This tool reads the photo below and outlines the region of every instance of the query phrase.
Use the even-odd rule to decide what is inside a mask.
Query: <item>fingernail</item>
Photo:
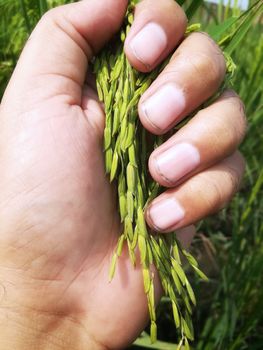
[[[185,213],[183,209],[177,201],[173,198],[166,198],[152,204],[149,209],[149,215],[152,222],[157,229],[161,231],[162,230],[168,230],[168,229],[173,227],[183,219],[185,215]]]
[[[159,58],[166,48],[168,43],[166,34],[162,27],[155,23],[148,23],[132,40],[130,44],[132,50],[137,59],[147,66],[152,66]]]
[[[142,105],[142,109],[145,116],[152,125],[156,128],[162,130],[166,129],[173,124],[174,124],[185,108],[186,103],[184,94],[182,90],[178,88],[175,84],[166,84],[160,88],[157,92],[147,99]]]
[[[155,159],[154,159],[157,172],[168,182],[174,183],[195,169],[200,163],[200,155],[198,149],[194,146],[188,143],[182,143],[174,145],[162,153],[157,155]]]

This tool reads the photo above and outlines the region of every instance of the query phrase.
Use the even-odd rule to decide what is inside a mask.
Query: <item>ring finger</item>
[[[241,181],[244,170],[244,161],[242,156],[237,151],[234,154],[218,164],[192,177],[177,188],[171,189],[163,193],[150,204],[146,212],[146,216],[148,224],[157,231],[164,232],[170,232],[197,222],[207,216],[218,211],[231,199],[238,189]]]

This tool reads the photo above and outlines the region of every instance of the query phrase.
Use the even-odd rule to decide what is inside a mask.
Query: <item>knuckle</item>
[[[232,104],[234,111],[231,116],[235,116],[234,123],[233,127],[235,135],[235,139],[234,141],[235,143],[239,143],[244,139],[248,126],[245,109],[245,106],[242,100],[236,92],[232,90],[228,90],[224,92],[223,97],[228,99],[228,102]]]
[[[208,172],[202,175],[202,181],[204,188],[201,195],[200,190],[199,190],[201,202],[202,202],[206,212],[210,214],[217,212],[226,206],[238,190],[240,185],[240,177],[237,172],[235,168],[226,168],[219,167],[220,173],[220,180],[217,175],[211,177],[211,174]]]
[[[205,173],[201,173],[194,178],[188,183],[187,187],[187,193],[190,199],[193,195],[193,193],[198,194],[198,209],[203,217],[209,214],[217,212],[221,208],[224,201],[224,192],[222,187],[213,177],[212,179],[209,171]]]
[[[54,13],[55,9],[50,9],[52,10],[48,10],[41,18],[37,24],[35,30],[32,31],[28,39],[28,42],[30,42],[33,40],[39,40],[38,37],[42,33],[52,29],[54,25]]]
[[[239,120],[238,123],[242,141],[247,131],[248,125],[247,119],[246,117],[245,106],[243,102],[239,96],[237,94],[235,100],[238,113],[237,111],[237,116]]]
[[[210,209],[212,213],[217,211],[222,208],[223,203],[225,202],[222,188],[219,183],[210,179],[207,179],[206,184],[206,190],[204,194],[206,201],[207,205]]]
[[[243,171],[242,173],[241,169],[238,170],[237,168],[230,166],[227,171],[226,173],[227,181],[228,181],[230,185],[230,189],[229,193],[227,197],[228,201],[237,193],[240,187]],[[242,166],[243,168],[243,165]]]
[[[226,61],[223,52],[217,43],[212,39],[210,35],[205,32],[198,32],[200,33],[196,33],[196,35],[201,35],[204,40],[204,45],[208,46],[211,53],[215,58],[216,56],[219,65],[225,72],[226,70]]]
[[[47,11],[41,18],[37,26],[37,28],[40,32],[43,31],[50,31],[54,30],[61,18],[61,6],[55,8],[53,8]]]
[[[56,19],[60,12],[60,7],[56,7],[58,8],[53,8],[49,10],[43,15],[41,19],[41,23],[49,23],[50,21],[54,21]]]
[[[240,152],[236,151],[234,154],[229,157],[222,163],[223,169],[223,176],[222,180],[225,184],[226,192],[225,196],[228,202],[236,193],[240,188],[240,187],[245,170],[246,163],[244,158]]]
[[[208,53],[202,52],[198,52],[196,53],[190,57],[188,57],[188,62],[192,67],[196,73],[200,76],[204,84],[208,86],[209,87],[214,84],[218,84],[218,82],[221,82],[222,78],[221,70],[219,66],[216,62]]]
[[[220,54],[223,60],[224,58],[224,57],[223,53],[221,49],[218,45],[212,38],[208,33],[204,32],[200,31],[202,32],[194,33],[195,34],[201,36],[202,36],[202,37],[207,43],[208,44],[212,46],[213,50],[215,50],[215,51],[219,56]]]
[[[222,80],[225,74],[226,70],[226,63],[223,52],[213,39],[206,33],[201,32],[193,33],[186,39],[190,47],[192,42],[193,46],[199,48],[191,55],[191,59],[196,66],[202,68],[201,72],[207,74],[208,78],[214,81]]]
[[[246,166],[246,161],[243,155],[238,151],[236,151],[234,155],[236,159],[237,166],[238,172],[238,176],[240,180],[241,180],[244,174]]]

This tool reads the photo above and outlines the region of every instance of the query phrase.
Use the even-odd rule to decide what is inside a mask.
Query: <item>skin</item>
[[[88,61],[119,29],[128,3],[123,0],[92,1],[85,0],[50,11],[43,17],[31,36],[23,52],[3,98],[0,109],[1,124],[0,133],[0,214],[0,349],[73,349],[123,349],[137,337],[147,323],[148,315],[140,268],[132,269],[125,251],[119,262],[114,280],[109,285],[108,274],[111,255],[121,230],[113,189],[105,176],[102,146],[104,114],[93,87],[93,81],[87,73]],[[211,106],[200,112],[175,135],[153,153],[149,161],[149,169],[154,179],[169,189],[156,199],[175,198],[185,210],[185,216],[176,226],[169,229],[179,228],[178,234],[184,245],[190,244],[195,230],[189,226],[225,205],[237,190],[244,170],[244,161],[236,149],[244,136],[246,125],[242,103],[234,92],[226,92]],[[142,109],[143,102],[161,85],[169,80],[185,88],[186,105],[180,116],[181,120],[217,90],[224,77],[225,69],[224,60],[217,46],[205,34],[197,33],[184,40],[175,52],[169,65],[143,96],[139,106],[140,118],[145,127],[153,133],[165,133],[167,129],[165,125],[157,130],[148,121]],[[173,0],[144,0],[137,6],[134,24],[125,44],[126,55],[133,66],[144,72],[152,69],[168,55],[182,41],[186,23],[185,14]],[[167,183],[156,170],[155,157],[172,144],[188,141],[200,150],[200,164],[193,171],[173,183]],[[157,23],[165,30],[169,44],[152,66],[139,61],[130,45],[132,39],[149,21]],[[147,213],[148,225],[157,227],[150,214],[152,203]],[[156,277],[156,301],[161,297],[161,288]]]

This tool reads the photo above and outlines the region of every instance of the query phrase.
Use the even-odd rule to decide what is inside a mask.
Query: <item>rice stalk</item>
[[[180,256],[184,256],[186,260],[200,278],[207,281],[205,274],[199,269],[197,261],[179,245],[175,233],[168,235],[153,234],[147,227],[144,216],[144,211],[148,203],[159,194],[161,189],[149,176],[146,165],[148,158],[152,151],[162,143],[162,137],[149,136],[147,131],[141,125],[138,117],[137,106],[140,98],[159,74],[170,59],[149,74],[142,74],[133,69],[126,58],[123,49],[123,44],[133,22],[133,11],[137,0],[131,0],[127,12],[125,22],[118,38],[104,49],[95,61],[94,68],[97,78],[97,86],[100,100],[104,102],[106,115],[106,123],[104,137],[104,143],[106,166],[106,173],[110,175],[110,181],[116,180],[118,187],[119,207],[120,217],[124,227],[120,246],[118,243],[117,252],[113,257],[109,279],[113,278],[118,255],[120,256],[124,242],[126,242],[133,265],[137,264],[135,250],[138,246],[140,257],[140,263],[142,268],[145,292],[148,302],[149,313],[151,321],[151,339],[153,343],[156,339],[156,318],[154,298],[154,275],[152,265],[156,267],[166,296],[171,300],[175,325],[181,338],[178,348],[189,346],[188,341],[194,339],[193,329],[191,317],[192,313],[192,308],[197,302],[192,288],[183,270]],[[231,83],[236,67],[230,56],[247,32],[255,15],[261,8],[260,2],[256,2],[252,7],[238,18],[222,26],[215,28],[214,34],[225,53],[228,74],[218,93],[206,103],[209,104]],[[188,16],[193,16],[198,6],[196,2],[192,2],[188,8]],[[186,34],[199,29],[199,24],[188,27]],[[145,141],[151,138],[151,142]]]
[[[105,106],[106,122],[104,134],[104,144],[106,173],[110,175],[110,181],[116,180],[118,186],[119,210],[121,220],[123,224],[123,231],[112,259],[110,271],[110,280],[113,278],[118,258],[121,253],[124,242],[126,242],[133,265],[141,263],[145,293],[147,298],[150,318],[151,341],[155,342],[157,338],[157,333],[154,291],[154,274],[152,266],[155,265],[158,271],[165,294],[172,302],[175,325],[181,337],[181,345],[187,347],[188,340],[194,340],[193,327],[191,319],[192,308],[196,303],[195,295],[182,267],[181,256],[185,256],[186,260],[201,277],[206,280],[206,276],[199,270],[197,262],[189,253],[182,249],[176,238],[175,233],[165,236],[158,234],[153,234],[148,228],[145,221],[144,212],[148,203],[159,194],[160,188],[154,181],[150,179],[146,165],[149,156],[153,149],[162,143],[162,137],[151,137],[151,142],[146,141],[149,137],[148,133],[141,125],[138,117],[137,106],[140,98],[159,74],[168,61],[152,72],[146,75],[138,72],[131,67],[123,51],[123,44],[132,24],[135,1],[131,1],[126,16],[125,23],[118,37],[95,59],[94,68],[96,75],[99,97]],[[188,33],[200,28],[198,24],[188,28]],[[136,261],[135,249],[139,248],[140,262]]]

